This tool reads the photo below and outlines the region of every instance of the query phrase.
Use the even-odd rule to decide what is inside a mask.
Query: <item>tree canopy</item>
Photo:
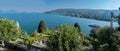
[[[78,28],[79,33],[81,31],[79,23],[76,23],[75,22],[74,27]]]
[[[10,20],[6,20],[0,19],[0,38],[4,40],[10,40],[14,39],[19,38],[20,32],[21,34],[20,29],[18,29],[16,23],[15,22]]]
[[[32,34],[33,38],[34,37],[38,36],[38,33],[36,29]]]
[[[115,51],[119,51],[120,49],[119,50],[120,46],[119,44],[120,42],[119,43],[120,39],[119,36],[120,38],[120,32],[115,30],[113,29],[115,28],[109,27],[102,27],[104,28],[94,29],[92,30],[90,36],[93,38],[92,43],[93,46],[95,51],[98,50],[96,49],[100,47],[100,45],[106,45],[102,47],[104,47],[104,50]],[[105,49],[105,47],[106,47],[106,48]]]
[[[50,51],[78,51],[82,50],[83,42],[85,40],[84,37],[80,36],[80,35],[77,28],[67,25],[64,25],[60,28],[56,30],[58,31],[51,34],[50,35],[49,39],[48,40],[48,45],[47,43],[49,50]]]

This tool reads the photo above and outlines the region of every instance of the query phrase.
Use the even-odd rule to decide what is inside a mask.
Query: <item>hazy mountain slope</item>
[[[110,13],[113,12],[115,16],[118,16],[120,12],[120,11],[116,10],[101,10],[97,9],[99,10],[95,9],[58,9],[54,10],[46,12],[45,13],[53,14],[57,14],[69,16],[77,17],[86,18],[93,19],[102,20],[109,21],[110,19]]]

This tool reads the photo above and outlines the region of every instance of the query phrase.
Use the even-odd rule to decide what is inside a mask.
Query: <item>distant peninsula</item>
[[[52,14],[57,14],[62,15],[75,17],[84,18],[93,19],[97,20],[110,21],[110,13],[113,12],[115,17],[119,15],[120,11],[118,10],[109,10],[95,9],[70,9],[66,8],[68,9],[58,9],[45,12],[45,13]]]

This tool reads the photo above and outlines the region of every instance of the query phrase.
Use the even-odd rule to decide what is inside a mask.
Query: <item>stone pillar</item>
[[[113,12],[111,12],[110,23],[110,27],[113,27],[114,17]]]
[[[19,22],[17,20],[16,25],[18,29],[19,27]]]

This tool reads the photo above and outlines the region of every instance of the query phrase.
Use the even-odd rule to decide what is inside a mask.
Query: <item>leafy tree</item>
[[[83,50],[82,47],[83,43],[83,39],[80,35],[78,31],[79,30],[74,27],[72,27],[68,25],[63,25],[61,28],[57,29],[57,32],[52,32],[54,33],[50,34],[50,37],[49,37],[47,45],[48,45],[49,51],[78,51]]]
[[[48,29],[44,21],[42,20],[41,20],[39,25],[38,28],[38,33],[41,33],[47,31]]]
[[[17,26],[15,22],[10,20],[2,19],[0,19],[0,39],[6,41],[13,41],[15,46],[17,43],[18,45],[19,41],[18,39],[22,38],[28,35],[27,34],[27,33],[19,28]]]
[[[95,28],[91,30],[89,36],[93,38],[97,38],[98,35],[99,37],[99,34],[100,28]]]
[[[100,43],[98,39],[99,38],[99,34],[100,28],[94,28],[96,29],[92,29],[90,32],[89,36],[92,38],[91,43],[93,46],[94,51],[98,51]]]
[[[110,48],[110,51],[120,51],[120,43],[119,45],[120,41],[120,32],[118,31],[112,34],[110,39],[111,43],[111,47],[113,48]]]
[[[100,34],[99,32],[100,36],[99,39],[102,45],[107,44],[108,44],[106,51],[107,50],[111,51],[111,48],[113,48],[111,38],[112,34],[116,31],[111,27],[107,27],[102,29],[101,28]]]
[[[31,48],[31,44],[34,43],[35,39],[33,38],[35,37],[28,36],[24,37],[24,41],[23,44],[27,46],[28,50]]]
[[[115,30],[111,27],[105,27],[101,28],[93,30],[91,34],[92,34],[93,39],[92,44],[94,48],[95,46],[94,51],[96,51],[96,47],[100,47],[98,46],[102,45],[109,44],[105,46],[108,47],[105,49],[111,51],[112,48],[114,48],[112,44],[113,44],[113,41],[111,40],[113,32],[114,34],[115,32]],[[98,42],[95,41],[96,39],[97,41]],[[113,37],[113,39],[114,39],[114,38]],[[97,43],[97,44],[96,45],[96,43]]]
[[[35,30],[32,34],[33,37],[36,37],[38,34],[37,30]]]
[[[74,27],[78,28],[79,33],[81,31],[79,23],[76,23],[75,22]]]
[[[19,33],[20,29],[18,29],[15,23],[16,22],[14,22],[10,20],[6,20],[0,19],[0,38],[7,41],[10,40],[19,38],[20,32]]]

